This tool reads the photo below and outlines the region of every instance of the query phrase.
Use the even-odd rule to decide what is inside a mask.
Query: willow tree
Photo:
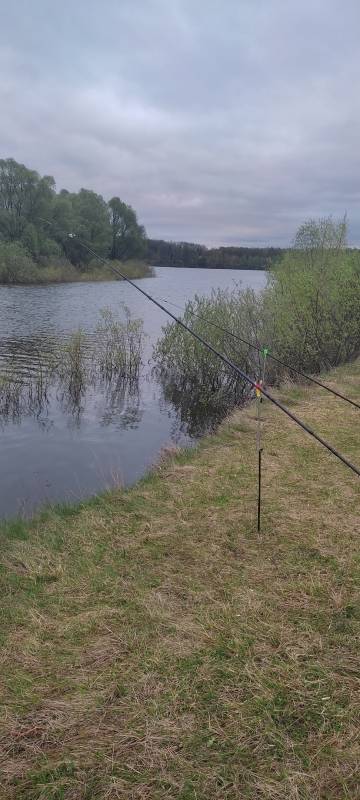
[[[146,237],[144,226],[139,225],[135,210],[129,205],[122,201],[117,197],[113,197],[108,204],[110,213],[111,235],[111,245],[110,258],[115,259],[124,260],[130,258],[142,256],[144,252]]]

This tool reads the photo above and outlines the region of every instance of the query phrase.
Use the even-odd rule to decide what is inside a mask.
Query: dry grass
[[[255,409],[237,412],[215,435],[204,440],[196,451],[169,455],[153,474],[129,491],[116,491],[77,508],[54,510],[30,525],[18,521],[3,527],[1,542],[2,621],[1,688],[3,702],[1,742],[2,797],[35,800],[174,800],[343,800],[360,798],[359,685],[360,575],[359,480],[273,408],[264,405],[264,529],[261,539],[255,533]],[[360,464],[359,412],[318,391],[288,386],[280,395],[303,417]],[[333,373],[331,382],[360,398],[360,364]]]

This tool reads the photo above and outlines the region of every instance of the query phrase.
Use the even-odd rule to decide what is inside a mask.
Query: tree
[[[13,159],[1,159],[0,164],[0,233],[5,241],[21,241],[31,253],[33,257],[37,259],[41,253],[41,246],[44,229],[43,217],[51,215],[51,208],[55,194],[55,182],[52,176],[44,176],[42,179],[36,171],[27,169],[23,164],[19,164]]]
[[[308,267],[322,271],[327,268],[330,262],[338,258],[340,252],[346,247],[347,241],[347,220],[346,215],[342,219],[335,221],[330,217],[315,219],[310,219],[304,222],[299,228],[295,237],[293,250],[299,257],[300,263],[306,263]]]
[[[13,159],[0,159],[0,227],[3,238],[9,241],[20,240],[27,222],[31,220],[35,197],[40,178],[37,172],[28,169],[23,165],[18,163]]]
[[[144,227],[138,224],[136,213],[133,208],[122,201],[117,197],[113,197],[108,204],[110,213],[111,235],[111,244],[110,257],[113,259],[118,259],[122,260],[143,255],[145,246],[146,235]]]
[[[111,238],[111,232],[107,204],[100,194],[82,188],[78,193],[70,193],[63,189],[56,197],[52,209],[52,228],[53,234],[61,245],[68,259],[75,265],[87,265],[93,257],[83,248],[77,239],[79,237],[101,256],[106,257],[109,253]],[[68,234],[75,234],[70,238]]]

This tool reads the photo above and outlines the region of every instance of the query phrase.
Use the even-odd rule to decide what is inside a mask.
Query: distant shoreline
[[[104,267],[94,268],[82,271],[69,264],[63,265],[51,265],[47,267],[38,267],[31,273],[29,277],[25,277],[25,272],[20,279],[16,274],[12,280],[11,275],[7,281],[0,281],[0,286],[6,287],[17,286],[28,286],[70,283],[101,282],[107,282],[116,279],[110,269]],[[141,260],[130,260],[125,262],[114,261],[114,266],[121,270],[129,279],[140,279],[146,277],[154,277],[155,273],[154,268]]]
[[[0,287],[37,286],[45,286],[69,283],[107,282],[115,280],[123,280],[120,278],[116,278],[114,274],[106,270],[93,270],[90,272],[77,272],[66,269],[58,272],[55,268],[50,267],[42,270],[40,274],[29,280],[13,280],[5,282],[0,281]],[[208,266],[204,267],[194,266],[193,267],[178,265],[155,265],[151,266],[144,264],[143,268],[128,270],[122,265],[121,270],[127,272],[126,277],[137,280],[142,278],[155,277],[155,269],[180,269],[199,270],[203,271],[208,270],[228,270],[241,272],[246,271],[267,271],[268,267],[264,266],[251,267],[247,266],[238,267],[232,266]]]
[[[174,269],[182,269],[205,270],[221,270],[244,271],[267,271],[268,267],[263,265],[264,266],[247,266],[215,265],[217,264],[203,266],[195,265],[191,266],[187,265],[174,264],[168,265],[163,264],[161,265],[152,265],[157,269],[165,268]]]

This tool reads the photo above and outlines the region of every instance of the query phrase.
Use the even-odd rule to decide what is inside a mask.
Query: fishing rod
[[[234,339],[254,349],[262,355],[266,349],[266,356],[275,362],[296,374],[317,385],[339,398],[359,409],[360,409],[360,404],[336,390],[326,385],[317,379],[293,367],[270,353],[268,348],[262,348],[255,344],[243,338],[229,330],[203,316],[196,313],[167,299],[162,298],[163,301],[175,307],[184,312],[186,312],[213,327],[230,336]]]
[[[179,318],[157,300],[104,258],[98,254],[84,242],[75,233],[68,233],[69,238],[75,239],[88,252],[101,262],[116,275],[125,281],[158,307],[211,352],[215,355],[225,364],[233,370],[246,382],[254,389],[258,391],[284,413],[293,421],[337,458],[346,466],[360,478],[360,469],[344,456],[335,448],[287,408],[282,402],[278,400],[271,394],[258,382],[249,376],[229,358],[223,354],[187,325]],[[51,225],[54,224],[47,220],[43,220]]]

